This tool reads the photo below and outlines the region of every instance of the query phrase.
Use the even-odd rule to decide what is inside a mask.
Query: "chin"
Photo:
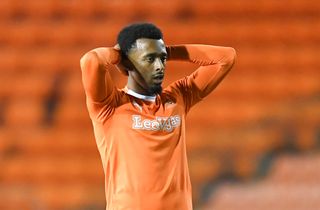
[[[162,91],[162,86],[160,85],[156,85],[158,86],[153,86],[150,88],[150,92],[153,94],[160,94]]]

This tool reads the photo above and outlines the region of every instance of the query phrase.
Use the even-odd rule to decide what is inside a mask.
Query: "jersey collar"
[[[126,88],[126,93],[139,99],[145,100],[148,101],[155,102],[156,99],[156,95],[150,96],[140,94],[126,87],[125,90]]]

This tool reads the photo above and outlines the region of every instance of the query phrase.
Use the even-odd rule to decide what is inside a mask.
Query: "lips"
[[[157,83],[161,83],[162,82],[164,78],[164,74],[156,74],[158,75],[154,75],[153,78],[154,82]]]

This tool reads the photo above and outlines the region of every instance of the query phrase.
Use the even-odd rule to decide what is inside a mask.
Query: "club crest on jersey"
[[[133,115],[132,118],[133,123],[132,126],[133,129],[146,130],[151,130],[155,131],[160,130],[168,132],[170,132],[175,128],[181,125],[181,117],[178,115],[167,117],[161,117],[157,116],[156,119],[152,120],[148,119],[142,119],[141,115]]]

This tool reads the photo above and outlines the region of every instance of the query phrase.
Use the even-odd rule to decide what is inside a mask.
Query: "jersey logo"
[[[142,120],[141,116],[139,115],[133,115],[132,118],[133,123],[132,126],[133,129],[143,130],[162,131],[170,132],[175,128],[181,125],[181,117],[178,115],[167,117],[161,117],[157,116],[156,119],[153,120],[147,119]]]

